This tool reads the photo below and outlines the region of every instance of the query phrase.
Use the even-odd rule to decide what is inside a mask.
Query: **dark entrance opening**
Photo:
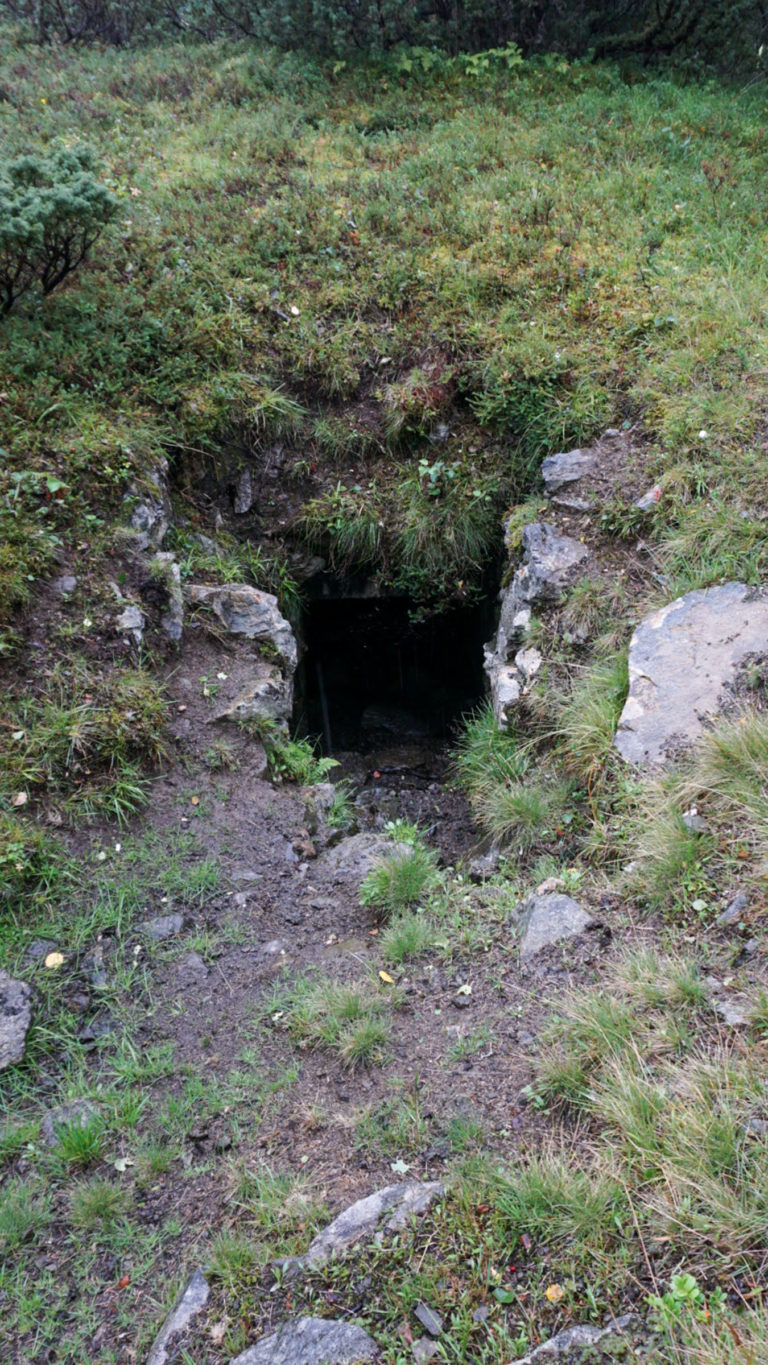
[[[484,695],[483,646],[492,633],[494,622],[493,598],[418,621],[413,619],[413,604],[408,598],[323,596],[310,602],[304,616],[304,655],[297,698],[298,724],[305,733],[321,737],[326,752],[368,750],[376,746],[439,742],[450,736],[458,719],[480,701]]]

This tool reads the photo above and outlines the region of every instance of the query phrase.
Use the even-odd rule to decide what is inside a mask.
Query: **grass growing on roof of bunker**
[[[524,495],[542,454],[587,441],[611,421],[644,423],[665,497],[656,531],[674,588],[731,575],[756,579],[765,559],[759,512],[765,388],[761,316],[765,284],[764,97],[759,87],[738,92],[601,66],[533,61],[472,76],[439,62],[328,70],[300,57],[222,46],[147,50],[134,57],[128,86],[121,53],[63,49],[35,51],[21,70],[11,42],[4,62],[16,99],[0,107],[0,126],[9,152],[74,137],[94,145],[122,207],[117,224],[79,275],[40,308],[29,298],[4,322],[5,372],[0,438],[6,450],[2,572],[5,616],[24,603],[61,536],[88,516],[96,540],[110,537],[103,515],[170,450],[193,496],[201,459],[240,445],[256,469],[278,439],[284,446],[283,476],[296,506],[315,483],[301,524],[340,561],[373,564],[425,597],[445,602],[471,587],[495,534],[494,498]],[[256,568],[267,580],[281,573],[279,557]]]

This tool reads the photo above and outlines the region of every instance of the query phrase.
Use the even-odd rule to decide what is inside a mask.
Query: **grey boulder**
[[[592,918],[577,901],[562,893],[554,892],[529,896],[518,908],[522,930],[520,954],[522,960],[530,959],[545,948],[560,941],[583,933],[593,922]]]
[[[239,721],[258,718],[274,722],[279,728],[286,730],[292,714],[293,704],[293,684],[291,676],[284,676],[277,667],[270,666],[263,674],[247,684],[229,706],[213,719]]]
[[[170,1358],[169,1347],[172,1338],[185,1330],[196,1315],[206,1307],[210,1292],[209,1284],[200,1270],[196,1270],[178,1296],[155,1341],[147,1358],[146,1365],[165,1365]]]
[[[130,522],[132,528],[136,533],[138,548],[145,550],[150,548],[159,549],[168,530],[169,520],[167,509],[161,500],[150,499],[136,503],[132,511]]]
[[[515,709],[520,699],[523,683],[517,668],[513,665],[500,663],[492,663],[488,670],[491,690],[491,700],[495,721],[499,729],[506,729],[510,723]]]
[[[530,608],[536,605],[556,604],[562,601],[567,587],[573,583],[580,565],[587,559],[589,552],[584,544],[560,533],[548,523],[534,523],[525,527],[522,534],[523,555],[521,564],[502,596],[499,625],[494,654],[500,661],[507,662],[520,641],[521,629],[530,618]]]
[[[679,749],[696,742],[707,719],[716,713],[748,655],[764,653],[768,630],[768,593],[736,582],[692,592],[651,614],[634,632],[629,649],[629,691],[613,743],[623,759],[639,767],[664,765]]]
[[[71,595],[76,589],[78,579],[73,575],[62,575],[53,581],[51,585],[54,592],[63,597]]]
[[[381,1189],[351,1205],[316,1236],[303,1256],[291,1258],[281,1263],[283,1269],[291,1279],[303,1271],[318,1268],[335,1256],[342,1255],[352,1246],[363,1238],[375,1236],[381,1224],[384,1231],[395,1232],[404,1229],[412,1218],[422,1215],[434,1201],[444,1195],[444,1185],[440,1182],[408,1181]]]
[[[230,1361],[230,1365],[355,1365],[359,1362],[375,1360],[379,1353],[376,1344],[363,1329],[347,1322],[305,1317],[287,1323],[276,1333],[265,1338]]]
[[[249,639],[271,643],[292,672],[297,665],[297,644],[290,626],[280,612],[276,597],[245,584],[225,584],[221,585],[191,585],[187,590],[188,599],[192,604],[210,609],[230,633],[242,635]]]
[[[32,991],[28,983],[14,978],[0,968],[0,1071],[23,1060],[26,1038],[30,1025],[32,1007],[31,1003]]]
[[[388,855],[395,854],[407,846],[394,842],[387,834],[365,831],[344,839],[339,844],[323,853],[318,860],[317,867],[327,870],[333,882],[343,885],[356,892],[362,881]]]
[[[140,644],[142,640],[146,622],[144,614],[140,607],[134,604],[128,604],[115,619],[115,626],[117,630],[126,635],[131,636],[136,644]]]

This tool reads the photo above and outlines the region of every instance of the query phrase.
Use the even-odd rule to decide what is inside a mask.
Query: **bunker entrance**
[[[482,700],[484,693],[483,646],[494,630],[493,598],[471,606],[462,606],[422,621],[414,620],[414,605],[408,598],[323,596],[309,602],[303,628],[305,648],[297,698],[297,726],[307,734],[321,737],[325,752],[360,751],[415,744],[437,746],[451,736],[459,719]]]

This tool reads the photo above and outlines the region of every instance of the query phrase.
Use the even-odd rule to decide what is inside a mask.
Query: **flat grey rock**
[[[546,493],[550,497],[564,489],[568,489],[593,472],[597,456],[596,450],[575,449],[568,452],[557,453],[544,459],[541,468]]]
[[[48,1146],[54,1147],[59,1144],[59,1128],[74,1126],[85,1129],[98,1118],[98,1110],[88,1099],[78,1098],[64,1103],[46,1113],[41,1124],[41,1135]]]
[[[54,940],[38,939],[31,942],[27,948],[23,959],[25,964],[33,964],[42,961],[51,952],[57,949],[57,944]]]
[[[474,883],[481,883],[492,876],[497,872],[500,861],[500,849],[494,845],[485,855],[478,855],[469,862],[468,873],[470,880]]]
[[[23,1060],[26,1038],[31,1023],[32,1003],[32,990],[28,983],[12,977],[0,968],[0,1071],[17,1064]]]
[[[355,1365],[359,1362],[375,1360],[379,1353],[376,1343],[363,1329],[347,1322],[305,1317],[287,1323],[276,1333],[266,1337],[230,1361],[230,1365]]]
[[[165,1365],[170,1358],[169,1347],[172,1338],[186,1329],[195,1316],[201,1312],[207,1303],[210,1292],[209,1284],[200,1270],[196,1270],[178,1296],[155,1341],[147,1358],[146,1365]]]
[[[717,1002],[715,1007],[718,1015],[730,1028],[743,1028],[748,1026],[749,1018],[746,1010],[737,1003],[726,1000]]]
[[[603,1328],[590,1325],[577,1325],[566,1329],[540,1345],[519,1361],[516,1365],[532,1365],[533,1362],[553,1359],[578,1358],[582,1353],[611,1335],[619,1335],[630,1321],[630,1317],[624,1317]]]
[[[160,942],[177,935],[183,931],[185,923],[184,915],[178,913],[171,913],[143,922],[138,926],[145,936],[155,941]]]
[[[374,1237],[382,1224],[385,1231],[392,1232],[403,1230],[411,1219],[424,1213],[434,1201],[443,1196],[445,1190],[442,1182],[409,1181],[383,1188],[356,1202],[345,1210],[314,1238],[307,1252],[303,1256],[291,1258],[281,1263],[289,1278],[295,1277],[306,1270],[319,1268],[334,1256],[342,1255],[360,1239]]]
[[[545,948],[562,940],[579,935],[593,923],[592,918],[577,901],[562,893],[546,893],[541,895],[535,894],[526,899],[519,908],[522,930],[520,954],[522,960],[529,959]]]
[[[613,743],[623,758],[638,767],[664,765],[680,747],[695,743],[707,719],[716,713],[746,656],[764,653],[768,636],[768,593],[737,582],[688,593],[645,619],[633,634],[629,654],[629,692]]]
[[[660,485],[656,484],[650,488],[641,496],[634,501],[633,506],[643,512],[651,510],[660,502],[662,495],[662,489]]]
[[[437,1337],[442,1333],[443,1327],[443,1318],[433,1310],[429,1305],[419,1302],[415,1307],[414,1312],[415,1316],[422,1326],[430,1336]]]
[[[297,645],[292,629],[280,612],[276,597],[245,584],[226,584],[222,585],[189,585],[186,596],[193,604],[208,607],[230,633],[243,635],[249,639],[271,642],[291,671],[295,670],[297,662]]]
[[[440,1346],[438,1342],[427,1338],[421,1338],[413,1342],[411,1349],[414,1360],[420,1365],[425,1362],[434,1358],[440,1350]]]

